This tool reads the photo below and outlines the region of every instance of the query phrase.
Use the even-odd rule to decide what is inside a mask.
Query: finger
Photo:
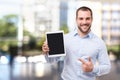
[[[88,61],[91,62],[92,62],[91,57],[88,57]]]
[[[43,47],[42,50],[43,54],[47,54],[49,52],[49,48],[45,47]]]
[[[47,42],[44,42],[43,47],[48,47],[48,46]]]
[[[45,41],[42,47],[42,51],[45,53],[49,52],[49,48],[46,42]]]
[[[86,64],[86,63],[83,59],[79,59],[80,62],[81,60],[82,64]]]
[[[49,50],[48,46],[44,46],[42,47],[43,51],[49,51]]]

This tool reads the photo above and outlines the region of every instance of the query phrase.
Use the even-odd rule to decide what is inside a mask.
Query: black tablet
[[[50,50],[48,54],[48,57],[54,57],[61,56],[65,56],[66,55],[65,51],[64,40],[64,32],[62,31],[58,31],[56,32],[46,32],[46,37],[49,49]]]

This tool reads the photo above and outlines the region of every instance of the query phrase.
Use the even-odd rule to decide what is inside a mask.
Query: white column
[[[18,39],[18,45],[19,51],[18,49],[18,54],[21,54],[22,50],[21,49],[22,45],[23,41],[22,43],[23,39],[23,25],[22,18],[23,17],[19,16],[18,27],[18,37],[17,35]]]

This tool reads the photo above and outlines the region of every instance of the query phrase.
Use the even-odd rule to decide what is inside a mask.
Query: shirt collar
[[[91,30],[84,38],[92,38],[93,34]],[[75,29],[73,33],[73,36],[77,36],[78,34],[77,29]]]

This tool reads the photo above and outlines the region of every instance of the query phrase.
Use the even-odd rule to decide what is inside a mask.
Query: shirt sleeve
[[[48,63],[52,63],[56,62],[61,61],[62,58],[63,60],[63,57],[48,57],[48,55],[45,55],[45,58]]]
[[[108,74],[110,72],[111,66],[110,60],[107,52],[107,49],[104,43],[99,49],[99,52],[97,57],[98,61],[98,65],[94,65],[93,73],[98,76],[105,75],[103,74]]]

